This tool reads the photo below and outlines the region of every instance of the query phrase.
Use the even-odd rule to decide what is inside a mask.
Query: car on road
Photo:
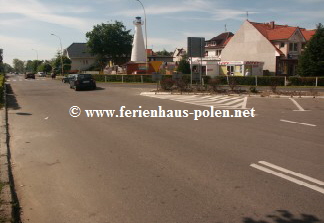
[[[76,90],[77,91],[81,89],[92,89],[92,90],[96,89],[96,82],[92,75],[90,74],[74,74],[71,80],[70,81],[70,88],[72,88]]]
[[[68,75],[63,77],[62,79],[62,83],[69,83],[72,78],[73,78],[75,74],[68,74]]]
[[[30,79],[28,78],[35,79],[35,74],[31,72],[27,72],[25,75],[25,79]]]
[[[39,72],[37,73],[39,77],[46,77],[46,74],[43,72]]]

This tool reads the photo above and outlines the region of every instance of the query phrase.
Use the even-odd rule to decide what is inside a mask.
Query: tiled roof
[[[217,36],[205,42],[212,42],[214,41],[218,47],[220,46],[224,47],[228,42],[230,40],[227,40],[235,35],[231,32],[224,32]]]
[[[259,32],[269,40],[276,40],[283,39],[287,39],[291,37],[298,27],[293,27],[287,26],[268,23],[260,23],[250,22]]]
[[[94,57],[89,51],[87,47],[86,43],[73,43],[66,49],[70,58],[92,58]]]
[[[148,56],[150,56],[154,55],[153,50],[151,49],[146,49],[146,52]]]
[[[306,30],[302,29],[301,31],[306,40],[309,41],[314,34],[315,34],[316,30]]]
[[[228,38],[227,38],[225,42],[224,43],[225,47],[227,45],[230,40],[231,40],[233,36],[232,36]]]
[[[265,23],[260,23],[250,22],[258,31],[270,41],[275,40],[279,40],[288,39],[299,29],[302,33],[306,40],[309,40],[311,36],[316,32],[312,31],[306,30],[302,28],[285,25],[280,25],[273,23],[275,22]]]
[[[299,30],[307,42],[308,41],[309,41],[311,37],[315,34],[315,30],[307,30],[303,28],[296,27],[285,25],[279,25],[274,23],[276,22],[264,23],[258,23],[247,21],[251,24],[265,37],[271,42],[271,41],[276,40],[286,40],[290,38],[297,30]],[[283,52],[274,45],[273,45],[276,50],[279,54],[283,54]]]

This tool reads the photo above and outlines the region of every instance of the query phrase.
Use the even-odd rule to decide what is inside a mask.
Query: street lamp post
[[[57,39],[58,37],[60,41],[61,53],[61,67],[62,77],[63,75],[63,70],[64,72],[63,67],[63,55],[62,42],[60,37],[54,34],[50,34],[57,37]]]
[[[38,51],[34,49],[31,49],[36,52],[37,59],[36,62],[36,70],[37,72],[38,62]]]
[[[145,33],[145,46],[146,50],[145,48],[146,56],[146,72],[148,72],[147,59],[148,61],[147,48],[147,27],[146,25],[147,21],[146,16],[146,12],[144,6],[140,0],[135,0],[138,1],[140,3],[143,9],[144,13],[144,17]]]
[[[38,51],[34,49],[31,50],[34,50],[36,52],[37,60],[38,62]]]

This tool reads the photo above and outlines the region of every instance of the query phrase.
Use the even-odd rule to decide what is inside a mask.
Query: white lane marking
[[[17,80],[12,80],[15,82]]]
[[[289,99],[297,106],[298,110],[293,110],[296,111],[307,111],[303,109],[294,99],[290,98]]]
[[[245,97],[243,102],[242,105],[242,109],[246,109],[247,101],[247,97]]]
[[[317,125],[306,123],[298,123],[304,125],[311,126],[315,127]]]
[[[280,121],[289,123],[293,123],[296,124],[298,122],[295,122],[287,120],[280,119]]]
[[[283,122],[295,124],[307,125],[308,126],[316,127],[317,125],[312,124],[308,123],[301,123],[287,120],[281,119],[279,120],[282,122]]]
[[[267,166],[272,167],[270,168],[276,169],[282,172],[294,175],[307,180],[311,182],[315,183],[319,185],[324,186],[324,182],[311,177],[307,176],[303,174],[294,172],[284,168],[278,166],[265,161],[259,161],[259,163],[260,163]]]
[[[279,177],[287,180],[302,186],[304,186],[316,191],[320,192],[320,193],[324,194],[324,189],[318,186],[309,184],[300,180],[296,179],[285,174],[276,172],[265,167],[259,166],[261,165],[254,164],[250,164],[251,167],[261,170],[261,171],[275,175]]]

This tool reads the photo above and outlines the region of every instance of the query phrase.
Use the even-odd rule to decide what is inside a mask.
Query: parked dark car
[[[71,79],[72,79],[75,74],[70,74],[68,75],[63,77],[62,80],[63,83],[69,83]]]
[[[74,88],[77,91],[81,89],[96,89],[96,84],[95,80],[92,76],[91,74],[74,74],[72,79],[70,81],[70,88]]]
[[[25,74],[25,79],[26,79],[30,78],[35,79],[35,74],[30,72],[29,72]]]

